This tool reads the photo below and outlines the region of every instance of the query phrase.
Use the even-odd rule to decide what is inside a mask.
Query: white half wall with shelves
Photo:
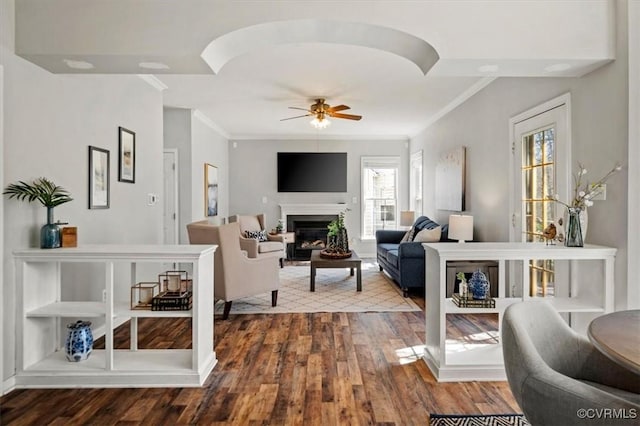
[[[217,362],[213,346],[213,256],[216,246],[177,245],[97,245],[53,250],[29,249],[15,252],[17,292],[17,322],[16,387],[100,387],[201,386]],[[186,311],[156,311],[131,309],[131,285],[141,280],[153,281],[173,263],[188,264],[192,271],[193,309]],[[137,349],[137,323],[139,318],[191,318],[192,349]],[[93,351],[87,361],[76,363],[67,361],[64,353],[65,325],[77,318],[104,323],[105,348]],[[95,268],[95,282],[87,282],[88,291],[65,296],[65,283],[74,278],[65,275],[77,266]],[[130,321],[131,332],[129,350],[114,350],[114,329],[124,321]],[[116,275],[116,264],[123,272]],[[103,291],[107,297],[102,300]]]
[[[460,244],[446,243],[425,243],[425,291],[428,296],[425,300],[426,336],[424,360],[438,381],[506,380],[500,340],[500,327],[504,311],[511,304],[529,299],[529,275],[526,266],[531,259],[550,259],[567,264],[568,278],[556,282],[556,287],[562,287],[558,296],[546,298],[558,312],[568,314],[571,318],[583,315],[589,316],[612,312],[614,307],[614,264],[616,252],[615,248],[587,244],[583,247],[548,246],[542,243],[521,243],[497,242]],[[447,262],[487,260],[498,261],[498,294],[494,308],[464,308],[456,306],[447,295]],[[447,315],[498,314],[498,330],[488,331],[483,343],[473,344],[447,339],[446,326]],[[507,284],[507,266],[521,272],[515,292],[511,283]],[[578,274],[578,269],[583,265],[590,270],[598,271],[590,275],[588,280],[582,279],[583,273]]]

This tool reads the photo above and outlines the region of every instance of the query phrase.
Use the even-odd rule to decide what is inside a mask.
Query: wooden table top
[[[342,267],[347,267],[356,263],[360,263],[362,261],[358,256],[355,251],[351,251],[352,255],[348,258],[339,259],[327,258],[320,256],[320,250],[312,250],[310,261],[315,265],[336,265],[334,266],[328,266],[337,268]],[[347,266],[341,266],[345,264]]]
[[[640,375],[640,310],[628,310],[615,312],[598,317],[591,322],[588,329],[588,337],[596,348],[611,359],[626,368]]]

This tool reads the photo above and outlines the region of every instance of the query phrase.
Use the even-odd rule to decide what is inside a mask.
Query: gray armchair
[[[502,327],[502,342],[505,368],[510,387],[526,418],[534,425],[568,425],[591,424],[638,425],[640,414],[640,376],[629,371],[610,360],[593,347],[588,340],[571,329],[551,305],[543,301],[526,301],[509,306],[505,311]],[[627,419],[610,417],[580,418],[577,412],[581,410],[608,409],[620,416],[626,415]],[[588,411],[587,415],[596,415],[596,411]]]
[[[190,244],[218,244],[214,257],[214,296],[216,300],[225,300],[223,319],[227,319],[232,305],[233,300],[255,295],[271,292],[272,306],[276,306],[278,291],[280,284],[277,258],[272,257],[254,258],[248,258],[241,249],[239,241],[240,231],[237,223],[217,226],[211,225],[204,221],[191,223],[187,225]]]
[[[240,244],[243,250],[247,252],[249,258],[270,257],[276,257],[280,259],[280,267],[283,268],[283,261],[286,256],[286,246],[283,235],[272,235],[266,232],[267,241],[259,241],[253,238],[246,237],[246,231],[266,231],[264,214],[256,215],[234,215],[229,217],[229,223],[238,222],[240,231]]]

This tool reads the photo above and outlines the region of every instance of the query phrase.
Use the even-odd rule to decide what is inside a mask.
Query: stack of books
[[[459,307],[478,308],[495,308],[495,299],[488,297],[485,299],[474,299],[470,296],[463,298],[459,293],[454,293],[452,299],[455,305]]]

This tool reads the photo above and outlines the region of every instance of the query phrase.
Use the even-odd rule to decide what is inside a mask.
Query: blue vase
[[[87,359],[93,350],[93,338],[90,326],[92,322],[79,320],[74,323],[67,324],[68,331],[65,346],[66,356],[69,362],[79,362]]]
[[[40,237],[40,243],[41,248],[45,249],[50,248],[59,248],[61,245],[61,238],[60,229],[58,225],[54,223],[53,211],[53,207],[47,207],[47,224],[41,228]]]
[[[484,273],[478,270],[473,273],[471,278],[468,281],[468,288],[472,295],[473,299],[479,300],[483,300],[487,298],[489,291],[489,283]]]

